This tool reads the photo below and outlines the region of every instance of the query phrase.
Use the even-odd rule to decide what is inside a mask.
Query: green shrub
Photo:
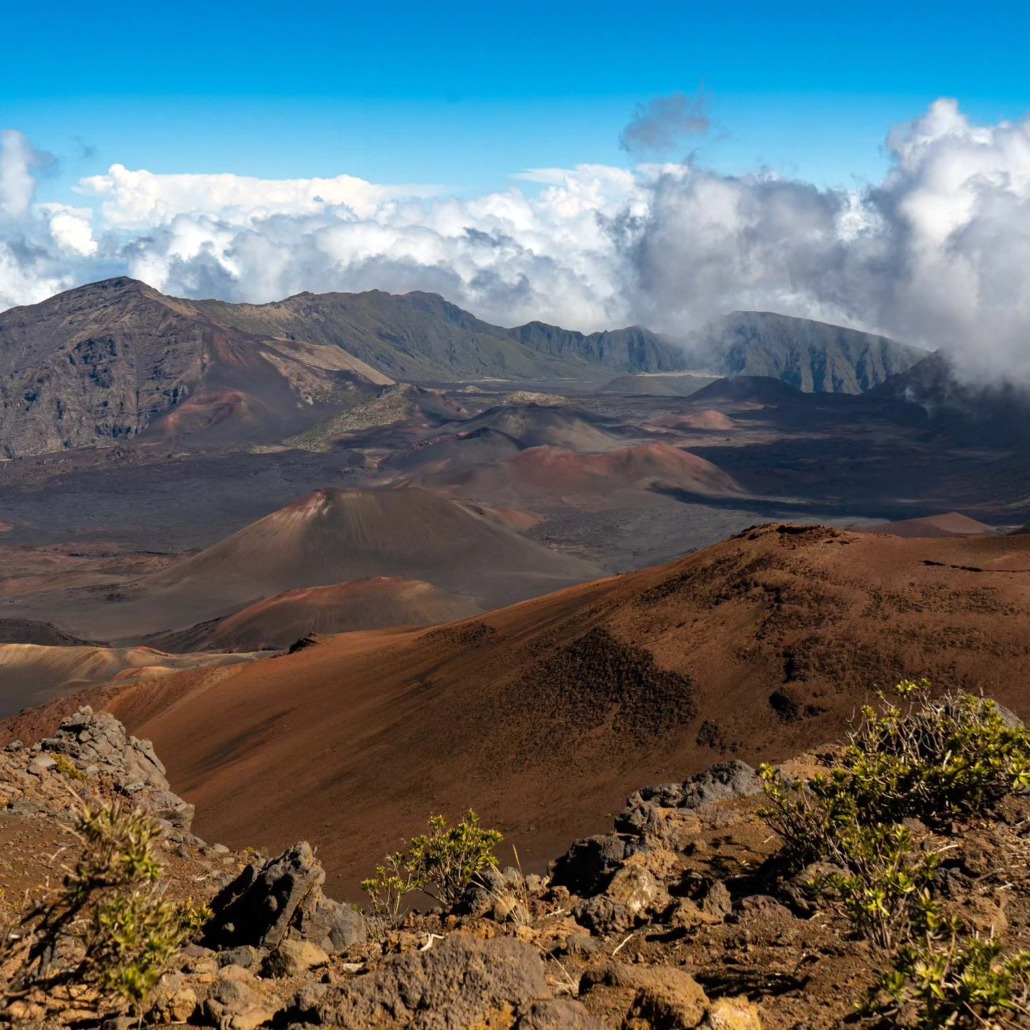
[[[887,998],[889,1009],[899,1013],[907,1006],[913,1007],[918,1027],[928,1030],[979,1028],[999,1025],[997,1019],[1015,1016],[1030,1018],[1030,952],[1022,952],[1010,957],[1005,957],[1000,941],[973,936],[962,938],[953,923],[934,931],[929,931],[897,951],[892,968],[880,979],[878,986]]]
[[[895,822],[910,816],[932,823],[988,808],[1012,791],[1030,788],[1030,734],[1025,728],[1010,726],[995,701],[967,694],[950,694],[933,699],[928,680],[900,682],[896,690],[905,703],[903,707],[886,701],[881,713],[870,707],[864,708],[862,725],[851,740],[844,763],[848,773],[848,787],[867,821]]]
[[[820,860],[838,868],[816,880],[812,888],[833,900],[858,933],[886,950],[888,970],[877,983],[877,997],[896,1014],[907,1006],[919,1027],[974,1027],[1005,1011],[1027,1015],[1030,952],[1006,957],[999,942],[967,934],[956,920],[947,917],[936,891],[935,873],[948,846],[928,832],[917,837],[903,822],[911,818],[940,829],[956,817],[984,814],[1008,794],[1030,788],[1030,731],[1009,724],[995,702],[967,694],[932,698],[928,681],[899,683],[900,706],[881,696],[882,709],[864,708],[862,721],[834,768],[803,783],[787,783],[767,765],[760,772],[771,807],[763,813],[783,840],[783,855],[794,868]]]
[[[1008,725],[995,702],[969,695],[949,695],[933,699],[928,681],[903,681],[896,687],[905,707],[894,704],[881,695],[883,711],[864,707],[862,720],[835,768],[800,785],[785,784],[774,770],[764,765],[761,771],[766,792],[774,807],[766,815],[784,842],[784,855],[797,864],[825,860],[848,866],[861,837],[860,828],[898,823],[911,816],[933,826],[956,816],[984,812],[1010,792],[1030,788],[1030,731]]]
[[[399,922],[406,896],[414,891],[421,890],[424,884],[420,882],[415,871],[406,864],[405,852],[397,852],[386,857],[383,863],[376,867],[375,875],[362,881],[360,886],[369,896],[370,906],[365,915],[369,930],[373,938],[381,937],[385,930]]]
[[[422,889],[447,906],[458,902],[477,873],[488,867],[496,867],[498,861],[493,850],[504,840],[500,831],[483,829],[479,825],[479,817],[470,809],[465,817],[453,827],[448,827],[443,815],[429,818],[429,833],[413,838],[406,854],[405,861],[423,885]]]
[[[206,910],[189,902],[177,903],[159,898],[152,890],[111,893],[93,908],[86,944],[86,954],[80,966],[80,973],[85,981],[94,983],[104,994],[123,999],[141,1011],[150,991],[181,947],[201,928],[210,914]]]
[[[447,906],[456,905],[476,875],[486,868],[498,865],[494,850],[504,839],[499,831],[481,828],[475,811],[470,810],[455,826],[449,826],[442,815],[431,816],[428,822],[428,832],[412,839],[406,849],[389,856],[377,867],[375,875],[363,881],[361,885],[370,898],[370,915],[373,933],[397,922],[407,895],[415,891],[422,891]]]
[[[161,897],[157,886],[162,869],[153,847],[161,831],[148,816],[116,804],[84,808],[74,832],[82,847],[74,864],[66,870],[60,889],[47,893],[20,918],[15,936],[8,938],[6,959],[13,959],[14,972],[5,990],[12,995],[37,987],[50,994],[58,987],[77,984],[94,988],[105,1001],[143,1013],[147,996],[172,957],[209,914],[189,902],[171,902]]]

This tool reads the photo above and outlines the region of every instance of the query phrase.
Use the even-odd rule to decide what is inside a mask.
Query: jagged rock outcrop
[[[195,807],[171,791],[164,766],[156,754],[151,742],[131,736],[113,715],[84,706],[63,721],[53,736],[42,740],[27,750],[16,740],[4,750],[9,759],[23,758],[24,762],[8,761],[0,772],[0,782],[11,809],[19,814],[72,811],[76,795],[68,791],[69,779],[49,775],[63,766],[75,777],[104,786],[116,795],[131,799],[134,807],[141,809],[157,820],[172,841],[194,840],[190,831]]]
[[[707,771],[696,775],[683,782],[648,786],[636,791],[627,798],[626,807],[616,819],[616,829],[621,832],[638,835],[649,825],[653,825],[663,809],[697,810],[711,804],[737,797],[745,797],[761,792],[761,783],[754,769],[745,762],[733,760],[714,765]]]
[[[252,863],[221,891],[211,904],[213,916],[206,929],[206,943],[215,948],[236,948],[249,945],[256,948],[275,949],[288,937],[309,942],[333,955],[365,939],[365,926],[361,915],[348,906],[326,898],[321,888],[325,880],[325,871],[307,842],[300,843],[260,865]]]
[[[43,755],[63,754],[84,774],[110,778],[118,792],[129,797],[135,797],[137,805],[159,821],[172,836],[182,837],[190,833],[195,808],[170,790],[165,767],[157,755],[151,742],[131,736],[115,717],[105,712],[94,712],[90,706],[84,706],[61,724],[53,737],[40,741],[38,747]]]

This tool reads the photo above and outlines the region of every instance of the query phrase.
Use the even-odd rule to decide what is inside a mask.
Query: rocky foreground
[[[180,950],[147,999],[146,1023],[253,1030],[261,1026],[522,1030],[673,1030],[700,1027],[724,1030],[814,1030],[842,1025],[905,1025],[905,1015],[858,1017],[856,1008],[882,970],[883,955],[808,888],[821,871],[792,872],[780,858],[781,842],[766,820],[760,779],[744,762],[727,762],[685,783],[648,787],[630,796],[611,833],[579,841],[551,865],[548,876],[524,875],[517,869],[487,870],[456,907],[408,914],[398,927],[370,927],[357,909],[323,894],[325,874],[312,848],[304,842],[271,859],[205,843],[191,833],[192,807],[173,793],[150,743],[130,737],[114,717],[84,708],[32,749],[14,743],[0,753],[0,879],[9,911],[59,876],[61,854],[76,844],[71,831],[81,804],[120,797],[159,821],[167,896],[202,900],[212,912],[200,936]],[[1030,946],[1030,800],[1014,793],[988,817],[954,825],[940,840],[942,893],[966,925],[1004,942],[1010,952]],[[133,1026],[137,1019],[108,1011],[94,994],[74,987],[62,992],[20,991],[4,999],[0,1022],[53,1026]],[[803,779],[823,768],[833,752],[786,762],[780,776]],[[1028,1025],[1017,1011],[988,1026]]]

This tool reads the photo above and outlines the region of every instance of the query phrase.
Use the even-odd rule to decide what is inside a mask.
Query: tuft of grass
[[[52,756],[55,762],[55,767],[58,772],[70,779],[77,781],[85,781],[89,779],[86,773],[79,769],[71,759],[66,755],[62,753],[57,753]]]

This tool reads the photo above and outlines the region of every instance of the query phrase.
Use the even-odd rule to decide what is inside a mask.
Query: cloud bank
[[[971,123],[952,100],[939,100],[920,118],[892,129],[886,141],[892,164],[883,181],[858,191],[830,190],[767,173],[730,177],[691,164],[639,165],[632,169],[588,165],[523,173],[511,189],[472,198],[450,198],[425,187],[386,187],[354,178],[271,181],[232,175],[164,175],[117,166],[80,182],[74,204],[36,204],[33,196],[42,158],[21,133],[0,133],[0,307],[33,302],[72,285],[116,274],[133,275],[168,293],[263,302],[305,290],[436,291],[488,320],[509,325],[536,318],[586,330],[638,322],[681,339],[712,317],[736,309],[766,309],[846,324],[953,351],[970,374],[1030,376],[1030,119],[985,126]],[[663,114],[643,109],[629,130]]]

